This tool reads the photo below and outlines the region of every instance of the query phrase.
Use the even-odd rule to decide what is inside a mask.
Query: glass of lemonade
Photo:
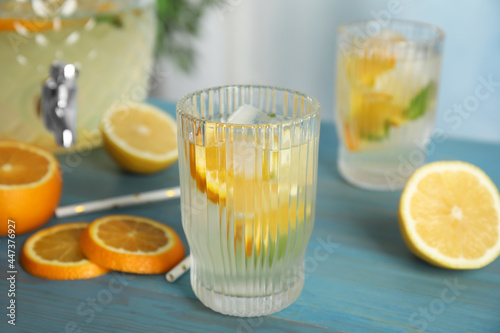
[[[320,105],[314,98],[294,90],[265,86],[240,85],[219,87],[194,92],[182,98],[177,105],[177,113],[182,221],[191,252],[191,281],[194,292],[203,304],[221,313],[238,316],[260,316],[276,312],[291,304],[299,295],[303,287],[305,251],[313,227],[316,195],[318,149],[320,126]]]
[[[402,188],[413,171],[424,163],[426,158],[425,149],[433,131],[435,115],[437,90],[439,82],[442,48],[444,36],[443,31],[434,25],[402,20],[391,20],[383,27],[376,21],[361,21],[342,25],[339,30],[338,39],[336,97],[336,125],[339,138],[338,165],[340,173],[348,182],[363,188],[378,190],[394,190]]]
[[[58,151],[65,148],[58,147],[51,133],[45,129],[40,112],[40,100],[43,82],[48,78],[51,64],[55,61],[62,61],[74,64],[79,69],[77,103],[78,107],[77,122],[77,141],[74,149],[87,148],[100,144],[99,122],[103,112],[115,102],[134,100],[138,101],[147,97],[149,74],[152,66],[156,27],[155,0],[141,0],[29,1],[0,0],[0,84],[0,138],[33,143],[52,151]]]

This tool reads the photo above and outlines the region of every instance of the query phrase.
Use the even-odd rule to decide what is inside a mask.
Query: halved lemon
[[[26,271],[31,274],[40,277],[48,279],[65,280],[86,279],[106,274],[109,270],[90,261],[84,256],[80,248],[79,243],[80,235],[89,223],[80,222],[66,224],[58,225],[41,230],[28,238],[24,245],[21,255],[21,264]]]
[[[163,273],[171,269],[184,258],[185,251],[182,242],[175,231],[162,223],[142,217],[126,215],[111,215],[94,220],[82,234],[80,240],[80,245],[83,252],[91,261],[110,269],[132,273],[152,274]]]
[[[456,161],[430,163],[418,169],[409,180],[402,194],[400,204],[400,226],[403,237],[407,245],[415,255],[432,264],[442,267],[456,269],[473,269],[485,266],[497,258],[500,253],[500,196],[497,188],[490,178],[479,168],[468,163]]]
[[[172,117],[163,111],[151,105],[143,103],[128,102],[121,106],[110,108],[103,116],[101,123],[101,129],[103,136],[103,145],[112,158],[122,167],[126,170],[137,173],[145,174],[157,172],[176,162],[178,157],[177,146],[176,122]]]

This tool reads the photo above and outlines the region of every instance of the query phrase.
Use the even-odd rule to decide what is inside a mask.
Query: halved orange
[[[29,274],[48,279],[63,280],[86,279],[95,277],[107,273],[109,270],[93,263],[85,258],[79,246],[79,239],[82,232],[89,224],[81,221],[80,222],[58,225],[41,230],[28,238],[24,245],[21,255],[21,265]]]
[[[153,274],[164,273],[172,268],[183,259],[185,252],[181,239],[173,229],[159,222],[147,218],[127,215],[111,215],[94,220],[82,234],[80,240],[80,245],[83,252],[90,260],[110,269],[132,273]]]
[[[36,229],[46,223],[52,216],[59,202],[62,189],[62,177],[58,162],[52,154],[35,146],[14,141],[0,141],[0,235],[6,235],[8,231],[8,219],[15,221],[15,231],[17,235]]]
[[[400,225],[403,237],[410,250],[419,257],[432,264],[442,267],[456,269],[471,269],[483,267],[497,258],[500,254],[500,196],[497,188],[490,178],[479,168],[468,163],[456,161],[430,163],[418,169],[409,180],[402,194],[400,204]]]

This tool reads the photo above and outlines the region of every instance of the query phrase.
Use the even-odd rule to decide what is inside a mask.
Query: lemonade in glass
[[[100,144],[99,121],[102,115],[115,101],[134,100],[139,101],[147,97],[149,74],[152,65],[156,26],[155,0],[132,1],[128,0],[42,1],[28,1],[0,0],[0,111],[1,115],[0,138],[33,143],[52,151],[63,150],[56,143],[51,133],[44,127],[40,109],[42,85],[48,77],[51,64],[55,61],[63,61],[74,65],[79,69],[77,103],[77,141],[74,149],[87,148]]]
[[[386,28],[375,31],[369,30],[375,21],[364,21],[346,24],[340,27],[338,45],[336,103],[336,124],[340,142],[338,156],[339,171],[347,181],[363,188],[382,190],[393,190],[402,188],[413,171],[425,162],[425,147],[431,136],[434,124],[437,92],[439,81],[443,35],[440,29],[432,25],[407,21],[392,20]]]
[[[320,106],[316,100],[297,91],[264,86],[227,86],[195,92],[181,99],[177,105],[178,134],[182,219],[192,256],[191,281],[194,292],[205,305],[221,313],[239,316],[259,316],[279,311],[293,302],[302,290],[304,279],[304,254],[313,226],[316,191],[320,114]]]

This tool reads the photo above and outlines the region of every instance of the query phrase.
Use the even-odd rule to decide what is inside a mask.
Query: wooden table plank
[[[355,188],[345,183],[339,176],[336,165],[336,135],[333,125],[325,123],[321,129],[321,135],[316,222],[306,255],[306,280],[304,290],[295,303],[279,313],[265,317],[249,319],[224,316],[205,308],[196,298],[191,288],[188,273],[173,284],[166,283],[162,275],[143,276],[113,272],[95,279],[79,281],[50,281],[31,276],[18,266],[16,286],[16,329],[20,332],[309,332],[489,332],[500,332],[500,259],[478,271],[452,271],[433,267],[414,257],[402,241],[397,223],[399,192],[372,192]],[[102,149],[95,149],[86,156],[64,155],[58,157],[65,169],[62,205],[178,185],[178,165],[156,175],[141,176],[124,173],[114,164]],[[448,139],[437,145],[429,160],[457,159],[470,162],[482,168],[498,186],[500,182],[500,145],[488,144]],[[146,216],[163,222],[173,227],[187,244],[181,227],[179,200],[175,200],[119,209],[113,212]],[[2,276],[0,291],[4,296],[9,288],[5,277],[7,269],[6,237],[0,239]],[[75,221],[90,221],[110,211],[48,221],[48,226]],[[4,313],[0,322],[0,332],[13,331]],[[160,106],[173,114],[173,104],[155,101]],[[17,237],[17,258],[20,254],[20,247],[28,235]]]

